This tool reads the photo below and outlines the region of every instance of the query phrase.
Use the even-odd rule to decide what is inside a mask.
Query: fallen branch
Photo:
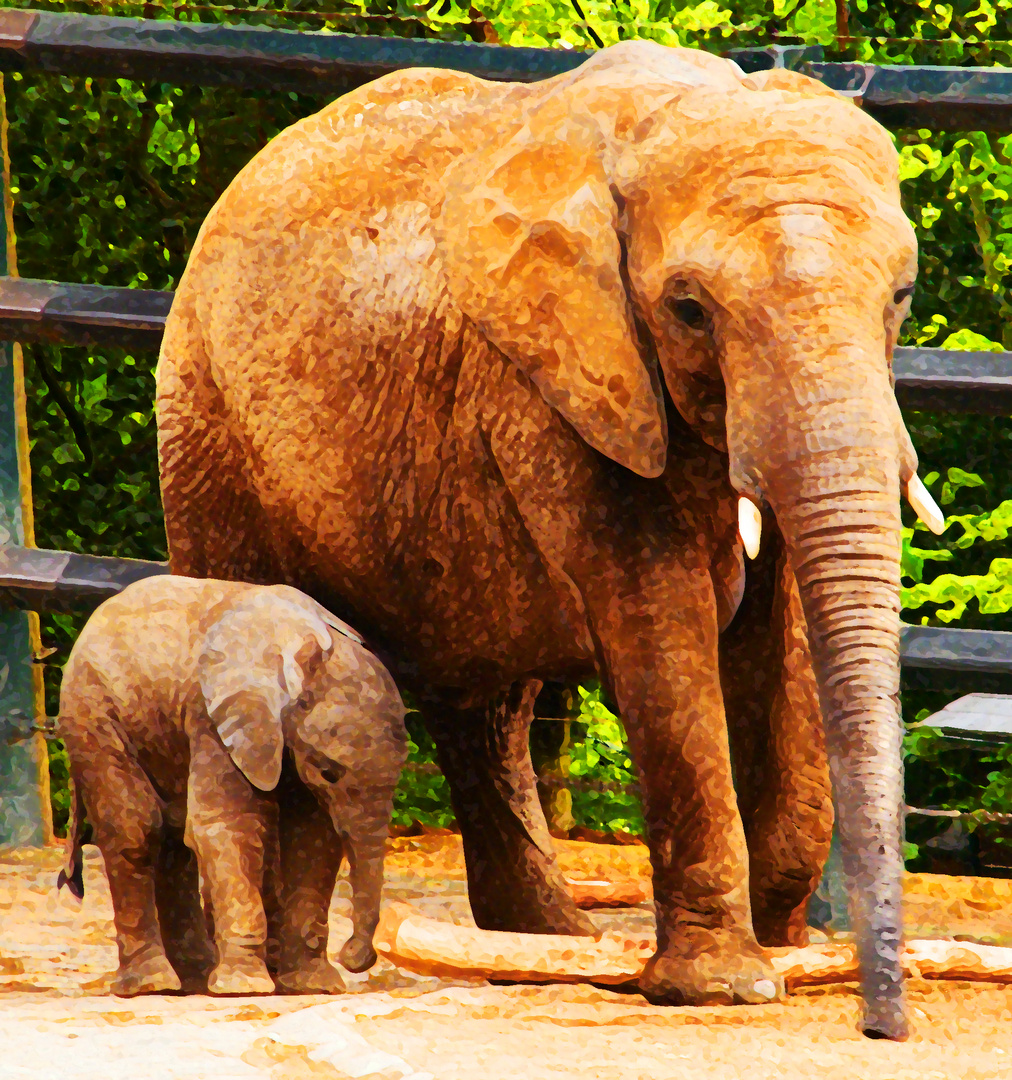
[[[652,893],[650,880],[644,879],[631,879],[616,881],[583,879],[566,876],[565,881],[569,892],[578,906],[584,908],[634,906],[644,902]]]
[[[407,904],[394,904],[384,910],[374,938],[375,950],[398,966],[420,974],[452,978],[493,978],[526,982],[582,982],[623,983],[637,976],[655,949],[652,935],[636,939],[617,933],[605,933],[599,938],[525,934],[481,930],[426,918]]]
[[[615,932],[593,938],[486,931],[425,918],[407,904],[393,904],[383,912],[375,938],[376,950],[399,967],[421,974],[452,978],[489,978],[521,982],[589,982],[615,985],[635,980],[656,947],[652,934],[633,937]],[[908,975],[932,979],[951,979],[1012,983],[1012,949],[943,940],[912,940],[905,945],[901,958]],[[855,980],[859,974],[853,945],[828,944],[770,951],[773,965],[784,977],[788,987]]]

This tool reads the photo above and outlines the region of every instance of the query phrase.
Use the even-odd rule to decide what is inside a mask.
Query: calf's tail
[[[77,785],[71,776],[70,781],[70,809],[65,846],[65,862],[57,881],[58,890],[66,885],[70,893],[78,899],[82,899],[84,894],[82,850],[80,840],[80,825],[83,815],[83,809]]]

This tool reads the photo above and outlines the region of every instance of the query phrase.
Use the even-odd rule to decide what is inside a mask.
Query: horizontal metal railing
[[[118,558],[16,546],[0,547],[0,606],[12,606],[42,611],[90,610],[137,580],[169,573],[168,564],[161,562]],[[1012,677],[1012,633],[1005,632],[906,625],[901,630],[901,661],[905,669],[929,669]]]
[[[0,70],[29,70],[206,85],[231,85],[318,94],[343,92],[391,72],[411,67],[436,67],[466,72],[486,79],[528,82],[550,77],[579,66],[590,53],[572,50],[505,47],[485,44],[267,29],[258,27],[38,12],[0,9]]]
[[[0,9],[0,71],[39,71],[165,81],[178,84],[233,85],[336,95],[383,75],[408,67],[438,67],[465,72],[490,80],[535,81],[574,69],[593,53],[578,50],[523,48],[473,43],[269,29],[257,27]],[[820,47],[773,47],[729,50],[728,54],[749,72],[774,66],[796,67],[836,88],[860,97],[866,110],[888,125],[962,130],[982,129],[1006,132],[1012,127],[1012,71],[1005,69],[928,66],[884,66],[823,62]]]
[[[169,572],[167,563],[82,554],[10,545],[0,547],[0,606],[10,606],[40,611],[63,611],[93,608],[135,581]]]
[[[168,292],[49,282],[20,278],[0,277],[0,339],[158,350],[173,294]],[[897,348],[894,360],[897,395],[904,408],[1012,415],[1012,352],[960,352],[926,348]]]

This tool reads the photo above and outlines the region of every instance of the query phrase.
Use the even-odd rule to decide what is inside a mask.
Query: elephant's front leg
[[[653,873],[658,949],[639,982],[650,999],[673,1004],[766,1003],[783,993],[783,986],[754,938],[750,914],[747,849],[733,784],[719,673],[717,611],[707,559],[684,551],[643,561],[633,573],[614,572],[594,575],[591,612],[618,707],[626,724],[632,753],[640,772]]]
[[[343,979],[327,958],[329,935],[329,911],[342,856],[342,846],[325,803],[327,792],[318,790],[319,798],[301,781],[287,754],[278,788],[280,853],[282,890],[278,925],[272,929],[278,944],[278,971],[276,981],[279,991],[291,994],[341,993],[346,989]]]
[[[592,935],[595,926],[577,907],[567,890],[556,860],[552,840],[537,793],[536,778],[530,756],[529,730],[540,682],[531,680],[515,683],[504,700],[482,709],[456,710],[444,705],[426,710],[426,724],[436,743],[440,765],[450,785],[453,807],[461,829],[467,873],[469,901],[476,924],[484,929],[534,933]]]
[[[262,896],[265,877],[265,863],[274,853],[276,833],[276,805],[271,797],[255,790],[234,764],[223,745],[210,731],[198,732],[191,737],[191,761],[187,802],[186,843],[194,849],[212,908],[218,961],[208,980],[208,990],[215,994],[243,994],[272,993],[275,987],[265,962],[268,923]]]
[[[721,674],[736,771],[736,786],[748,842],[753,923],[758,941],[767,946],[808,944],[807,907],[828,855],[833,819],[831,790],[819,702],[798,591],[776,530],[768,529],[761,558],[751,567],[743,604],[721,640]]]

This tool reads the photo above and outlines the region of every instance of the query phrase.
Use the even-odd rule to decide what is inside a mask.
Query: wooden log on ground
[[[420,974],[451,978],[490,978],[523,982],[597,982],[618,985],[638,976],[656,945],[651,934],[636,938],[616,933],[604,933],[599,939],[556,935],[535,935],[482,930],[429,919],[407,904],[394,904],[384,910],[374,938],[375,950],[396,965]]]
[[[566,876],[565,880],[568,890],[578,906],[585,909],[632,906],[642,903],[652,894],[649,879],[597,880],[578,878]]]
[[[652,935],[633,936],[612,932],[595,938],[509,933],[477,929],[429,919],[407,904],[393,904],[383,912],[374,941],[377,951],[397,966],[421,974],[452,978],[484,978],[521,982],[589,982],[608,985],[626,984],[637,977],[655,949]],[[925,978],[1012,983],[1012,949],[956,941],[912,940],[905,945],[902,957],[907,974]],[[858,971],[854,947],[848,944],[827,944],[771,951],[773,963],[789,987],[856,980]]]
[[[914,939],[905,943],[901,957],[906,975],[930,979],[946,979],[974,981],[1012,982],[1012,949],[959,941]],[[848,944],[823,944],[800,948],[772,950],[774,967],[784,976],[788,986],[795,986],[856,980],[859,974],[854,947]]]

